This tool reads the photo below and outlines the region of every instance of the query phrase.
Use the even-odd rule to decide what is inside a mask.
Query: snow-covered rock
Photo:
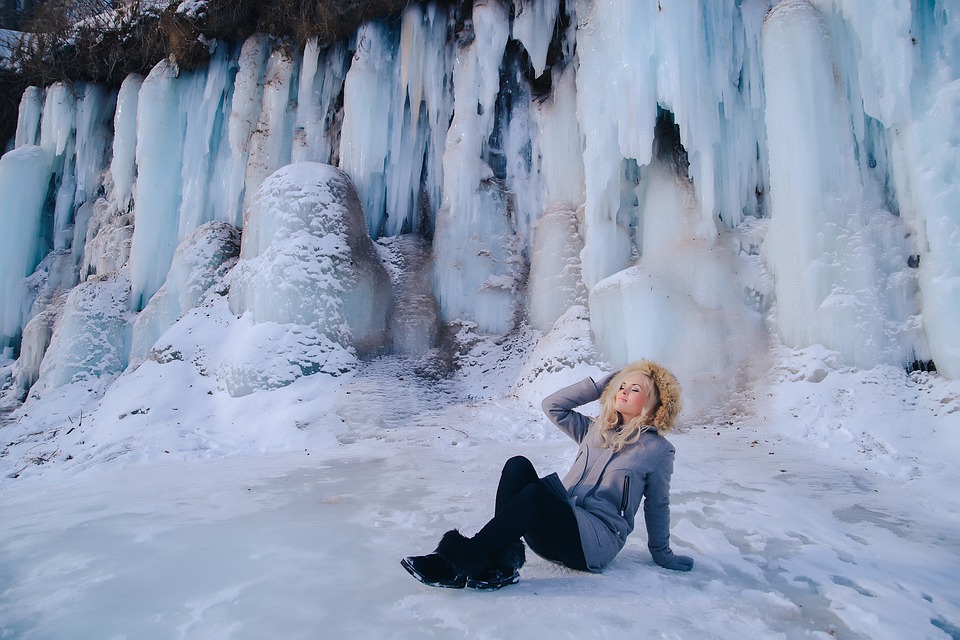
[[[361,206],[352,182],[342,171],[320,163],[298,163],[281,168],[262,183],[245,214],[240,260],[231,277],[230,310],[236,315],[245,315],[247,325],[245,343],[233,362],[225,364],[231,388],[238,392],[265,382],[270,387],[319,371],[336,374],[349,369],[350,354],[372,354],[388,345],[387,322],[392,305],[391,282],[366,231]],[[260,372],[263,368],[260,358],[272,358],[277,343],[289,333],[303,351],[287,354],[296,367],[276,380],[264,380]],[[244,371],[260,382],[249,382]]]

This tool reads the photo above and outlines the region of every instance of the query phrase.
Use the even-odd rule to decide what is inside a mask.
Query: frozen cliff
[[[543,335],[527,369],[529,375],[588,359],[617,365],[645,356],[671,365],[689,390],[692,410],[710,407],[746,378],[763,375],[762,355],[772,342],[798,349],[821,344],[848,366],[932,366],[950,378],[960,377],[960,76],[960,8],[953,0],[868,2],[855,0],[478,1],[463,10],[441,3],[410,7],[398,21],[367,23],[345,42],[302,50],[259,34],[242,43],[211,42],[212,62],[202,71],[180,73],[174,60],[161,62],[145,77],[129,76],[117,90],[77,82],[24,92],[16,134],[0,164],[0,376],[7,409],[77,384],[94,396],[145,361],[186,360],[233,396],[283,386],[304,375],[341,375],[363,358],[390,352],[454,360],[465,334],[509,337],[521,326]],[[578,353],[556,353],[551,332],[587,342]]]

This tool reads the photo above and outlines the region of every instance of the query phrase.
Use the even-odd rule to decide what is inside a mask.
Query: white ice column
[[[777,327],[784,342],[797,348],[819,343],[839,352],[848,363],[867,367],[886,361],[898,363],[910,355],[896,322],[906,322],[904,305],[894,308],[890,301],[903,298],[911,283],[897,273],[907,265],[900,221],[869,198],[854,153],[855,144],[850,103],[838,88],[838,72],[833,53],[833,43],[820,12],[807,0],[784,0],[767,15],[762,34],[769,153],[771,221],[762,252],[774,276]]]
[[[150,298],[163,284],[178,242],[178,212],[180,203],[184,124],[181,120],[176,82],[176,68],[168,61],[163,61],[156,65],[145,80],[140,91],[137,119],[137,136],[136,159],[138,173],[135,191],[135,224],[130,257],[131,301],[135,309],[142,309]]]
[[[39,143],[40,125],[44,102],[44,90],[38,87],[32,86],[26,88],[22,94],[19,109],[17,126],[14,144],[15,148],[25,145],[35,145]]]
[[[476,2],[474,9],[474,40],[459,52],[454,69],[455,103],[453,121],[448,132],[444,158],[444,190],[434,238],[434,286],[444,319],[461,319],[475,323],[482,332],[503,333],[512,328],[517,300],[517,280],[518,254],[505,194],[495,178],[492,170],[482,159],[484,144],[492,130],[496,98],[499,88],[499,69],[508,36],[506,10],[499,2]]]
[[[293,114],[291,108],[294,88],[294,74],[297,65],[284,48],[280,47],[273,51],[267,61],[263,81],[262,103],[258,120],[249,141],[249,153],[245,175],[245,187],[244,209],[248,206],[255,192],[267,177],[279,168],[290,164],[293,129]]]
[[[50,153],[38,146],[25,145],[4,155],[0,160],[0,194],[17,194],[17,198],[7,197],[0,199],[0,349],[7,346],[20,333],[32,302],[24,285],[24,278],[32,272],[40,260],[41,219],[50,180]]]
[[[136,156],[137,110],[139,94],[144,78],[137,74],[131,74],[125,78],[119,90],[114,118],[113,156],[111,162],[110,170],[113,180],[113,198],[119,211],[126,212],[130,207],[134,182],[136,175]]]

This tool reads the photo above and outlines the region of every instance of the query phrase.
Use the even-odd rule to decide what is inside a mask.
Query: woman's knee
[[[525,457],[521,455],[513,456],[505,462],[502,473],[504,475],[514,475],[523,473],[524,474],[536,476],[536,471],[532,463]]]

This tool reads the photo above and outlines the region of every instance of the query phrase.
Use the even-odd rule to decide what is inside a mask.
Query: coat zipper
[[[625,476],[624,478],[622,499],[620,509],[620,516],[624,518],[626,510],[629,505],[630,476]]]

